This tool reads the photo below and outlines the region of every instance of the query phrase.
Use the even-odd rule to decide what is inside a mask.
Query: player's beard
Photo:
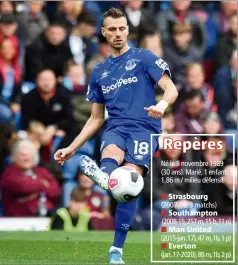
[[[119,51],[125,46],[126,42],[125,42],[121,41],[123,42],[117,44],[110,42],[107,43],[114,49]]]

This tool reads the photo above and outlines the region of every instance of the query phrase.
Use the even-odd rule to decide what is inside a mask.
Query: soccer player
[[[136,169],[139,174],[144,175],[149,165],[150,157],[150,134],[161,134],[161,117],[164,113],[167,106],[175,101],[178,95],[176,88],[170,78],[170,71],[167,64],[161,59],[148,50],[137,48],[130,48],[127,42],[127,38],[129,31],[125,14],[120,10],[115,8],[111,8],[104,14],[103,25],[101,29],[102,34],[106,39],[111,49],[111,55],[104,61],[96,66],[92,72],[87,94],[87,100],[93,102],[91,112],[91,116],[80,133],[69,146],[56,152],[54,157],[61,165],[74,154],[75,150],[80,147],[93,135],[100,129],[104,122],[104,109],[105,105],[109,115],[108,125],[103,134],[102,139],[101,150],[102,154],[99,168],[93,160],[86,156],[82,156],[80,159],[81,168],[87,176],[104,189],[108,189],[108,182],[110,174],[118,167],[124,165],[130,166]],[[122,257],[124,243],[131,223],[136,210],[136,201],[125,203],[118,202],[115,217],[115,228],[114,241],[109,251],[109,264],[124,264]],[[158,85],[164,92],[162,100],[157,104],[155,97],[155,87]],[[153,152],[157,149],[158,143],[154,138],[153,147]]]

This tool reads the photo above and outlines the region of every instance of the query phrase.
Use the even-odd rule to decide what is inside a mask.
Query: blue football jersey
[[[87,100],[96,103],[104,103],[109,115],[108,126],[125,126],[138,125],[145,126],[152,129],[156,133],[160,133],[161,129],[161,119],[154,119],[148,116],[148,112],[143,109],[146,107],[157,104],[155,97],[155,86],[165,72],[170,78],[171,76],[168,64],[148,50],[140,48],[131,48],[119,57],[109,57],[103,62],[97,65],[92,72],[87,94]]]

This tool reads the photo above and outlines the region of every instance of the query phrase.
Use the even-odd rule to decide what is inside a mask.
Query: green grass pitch
[[[96,231],[85,233],[78,233],[55,231],[57,232],[0,232],[0,264],[107,264],[108,260],[107,261],[108,250],[111,244],[113,237],[113,232],[106,232]],[[124,259],[127,264],[150,264],[150,232],[130,232],[124,250]],[[218,247],[218,244],[204,243],[200,243],[199,248],[205,251],[216,251]],[[158,256],[160,251],[160,241],[154,242],[153,247],[158,250]],[[225,251],[228,245],[223,242],[219,243],[219,248],[223,246]],[[184,264],[181,260],[181,263],[159,263],[162,264]],[[222,264],[220,263],[211,263],[214,264]]]

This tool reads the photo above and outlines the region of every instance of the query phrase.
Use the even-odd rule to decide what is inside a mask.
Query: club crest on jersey
[[[132,59],[128,61],[127,62],[127,63],[125,67],[126,71],[133,70],[136,66],[136,62],[137,60]]]

